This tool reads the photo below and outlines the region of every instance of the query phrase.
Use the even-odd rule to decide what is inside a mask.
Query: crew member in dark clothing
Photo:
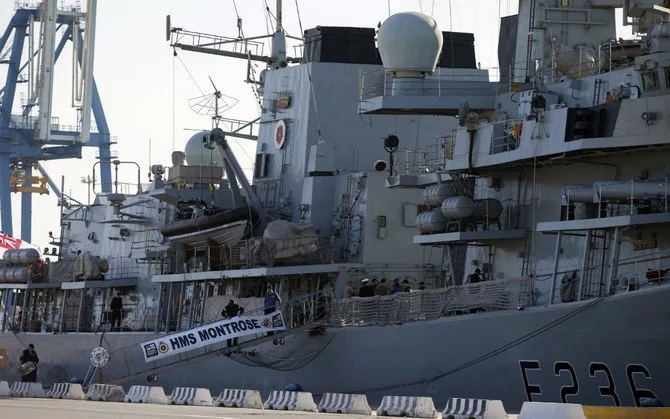
[[[401,286],[398,278],[395,278],[391,290],[391,294],[394,294],[402,292],[402,288]]]
[[[113,332],[116,328],[116,332],[121,330],[121,323],[123,308],[123,300],[121,296],[121,293],[117,293],[115,297],[112,299],[110,307],[112,312],[111,329]]]
[[[270,314],[276,311],[278,304],[282,302],[279,296],[273,289],[271,285],[267,285],[267,291],[264,298],[264,314]],[[267,333],[269,336],[275,333],[271,331]]]
[[[232,298],[224,308],[221,314],[224,318],[229,318],[231,319],[244,313],[244,308],[240,307]],[[230,347],[238,345],[238,338],[236,337],[232,339],[227,339],[227,346]]]
[[[365,278],[361,280],[361,286],[359,292],[359,297],[370,297],[374,296],[374,288],[371,283],[369,278]]]
[[[477,268],[474,273],[469,275],[468,280],[469,283],[478,283],[482,281],[482,277],[481,272],[479,268]]]
[[[20,361],[22,365],[29,362],[33,363],[35,368],[29,373],[22,376],[21,381],[24,382],[36,382],[37,378],[37,364],[39,363],[39,359],[34,346],[31,342],[28,347],[29,348],[24,350],[20,358]]]

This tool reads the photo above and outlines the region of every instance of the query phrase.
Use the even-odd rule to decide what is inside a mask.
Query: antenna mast
[[[276,32],[283,32],[282,19],[282,5],[283,1],[281,0],[277,0],[276,3]]]
[[[286,42],[286,36],[283,30],[282,23],[282,0],[277,0],[276,3],[277,10],[276,11],[276,31],[272,37],[271,50],[271,56],[268,63],[272,69],[277,69],[287,67]]]

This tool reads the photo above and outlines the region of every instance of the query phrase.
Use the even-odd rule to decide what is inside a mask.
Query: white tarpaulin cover
[[[267,247],[274,259],[285,259],[295,257],[314,255],[319,249],[319,238],[315,228],[310,224],[298,224],[283,220],[277,220],[269,223],[264,231],[263,236],[265,240],[265,246]]]

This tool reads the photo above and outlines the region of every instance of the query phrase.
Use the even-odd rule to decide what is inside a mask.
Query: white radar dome
[[[403,12],[391,16],[383,22],[378,32],[378,48],[385,69],[394,72],[397,76],[412,77],[420,76],[424,73],[433,73],[443,46],[443,38],[442,33],[436,22],[432,17],[417,12]]]
[[[221,157],[217,148],[209,149],[204,146],[203,137],[209,133],[209,131],[202,131],[193,135],[187,142],[184,150],[186,163],[190,166],[213,166],[222,167]]]

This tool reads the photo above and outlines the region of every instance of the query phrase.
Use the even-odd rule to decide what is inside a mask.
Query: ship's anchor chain
[[[103,347],[96,347],[91,351],[90,358],[91,364],[96,368],[100,369],[107,365],[110,358],[109,353],[107,349]]]

